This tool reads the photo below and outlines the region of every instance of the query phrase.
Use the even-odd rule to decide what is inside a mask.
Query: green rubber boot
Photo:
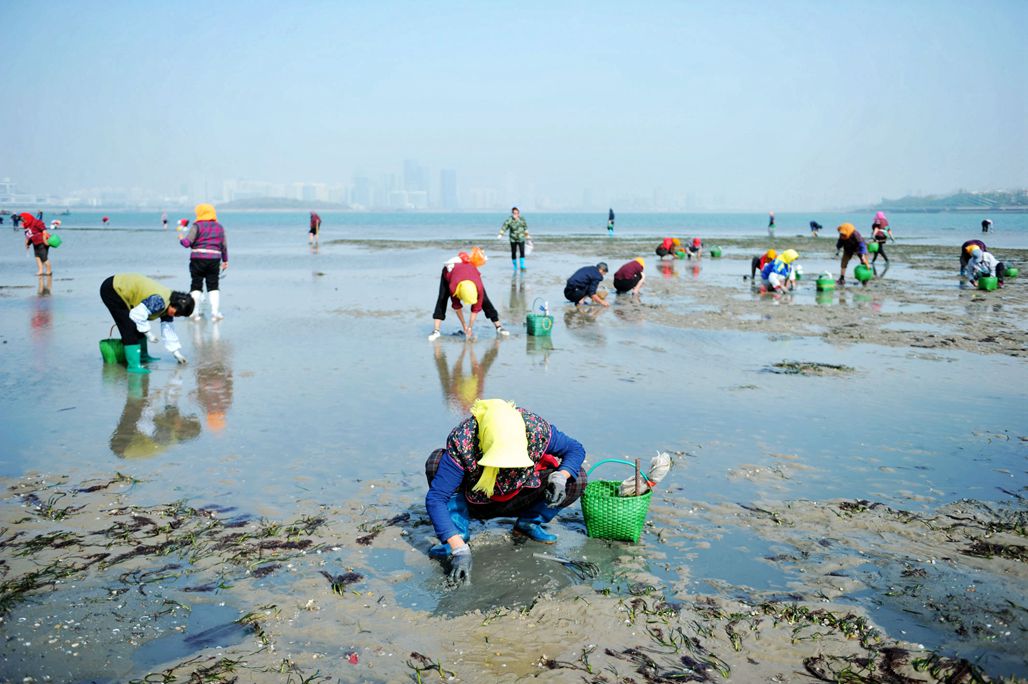
[[[150,370],[141,365],[141,348],[139,344],[134,345],[124,345],[127,366],[128,373],[145,374],[149,374]]]
[[[159,360],[159,357],[151,356],[148,352],[148,340],[144,336],[140,343],[140,347],[141,351],[140,356],[140,360],[144,363]]]

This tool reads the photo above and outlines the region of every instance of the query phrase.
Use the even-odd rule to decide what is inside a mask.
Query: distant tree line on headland
[[[897,199],[884,199],[873,208],[898,212],[926,212],[959,211],[979,212],[986,211],[1028,211],[1028,189],[1005,191],[971,192],[962,190],[948,195],[908,196]]]

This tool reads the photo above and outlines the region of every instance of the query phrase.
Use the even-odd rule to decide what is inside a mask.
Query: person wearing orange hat
[[[996,277],[1000,286],[1003,287],[1006,268],[1003,262],[998,261],[994,255],[976,244],[972,244],[965,249],[971,255],[965,270],[969,285],[975,287],[979,278],[984,277]]]
[[[655,250],[657,255],[662,258],[665,256],[670,256],[674,259],[676,251],[681,247],[681,241],[677,238],[667,237],[663,239],[661,244]]]
[[[449,579],[458,585],[469,581],[471,568],[470,520],[515,517],[514,532],[535,541],[552,544],[558,537],[542,528],[560,512],[578,499],[586,487],[586,474],[580,470],[587,453],[581,443],[563,433],[541,417],[502,399],[479,399],[470,408],[471,415],[449,433],[445,448],[433,450],[425,464],[429,488],[424,502],[439,542],[428,551],[430,556],[450,559]]]
[[[864,239],[852,223],[845,223],[837,227],[839,238],[836,245],[837,255],[842,252],[840,268],[840,276],[837,283],[841,285],[845,285],[845,275],[848,263],[855,254],[863,265],[870,267],[867,244]]]
[[[960,275],[965,277],[967,266],[971,258],[972,251],[972,247],[976,246],[984,251],[988,251],[986,244],[980,240],[975,239],[966,241],[962,244],[960,254]]]
[[[615,291],[619,294],[631,293],[636,294],[639,292],[645,280],[645,262],[642,257],[638,257],[622,265],[614,274],[613,280]]]
[[[190,249],[191,294],[195,301],[194,311],[191,319],[195,321],[200,319],[201,299],[205,283],[211,310],[211,319],[215,321],[223,318],[220,308],[221,295],[219,281],[220,273],[228,268],[227,240],[223,226],[218,222],[214,206],[207,204],[200,204],[195,207],[196,219],[187,234],[179,234],[179,242],[184,247]]]
[[[762,272],[767,263],[772,262],[777,257],[777,253],[775,249],[770,249],[761,255],[755,256],[751,259],[751,269],[750,280],[754,281],[757,272]]]
[[[48,237],[45,224],[30,213],[20,213],[20,221],[24,229],[26,250],[32,246],[37,266],[37,276],[52,275],[52,266],[48,256],[49,250]]]
[[[454,310],[461,324],[462,330],[467,340],[473,336],[473,324],[480,311],[493,323],[497,336],[508,336],[509,332],[504,329],[500,321],[498,312],[486,293],[479,270],[472,261],[472,257],[462,252],[458,257],[452,258],[445,263],[441,272],[439,288],[433,316],[434,330],[428,337],[430,342],[439,338],[441,334],[440,329],[446,313],[446,299],[450,299]],[[463,305],[467,305],[471,308],[470,318],[465,320]],[[485,262],[484,254],[479,250],[481,263]]]

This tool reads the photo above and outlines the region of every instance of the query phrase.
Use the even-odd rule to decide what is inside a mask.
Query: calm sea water
[[[488,213],[363,213],[322,211],[324,240],[339,238],[378,238],[412,240],[451,238],[483,240],[495,235],[506,216],[504,212]],[[767,235],[767,215],[752,213],[618,213],[615,235],[636,236],[674,236],[730,237]],[[960,243],[973,237],[981,237],[980,221],[987,216],[974,213],[937,213],[933,214],[891,214],[889,218],[897,239],[931,244]],[[525,213],[530,232],[540,236],[606,235],[606,213],[530,213]],[[243,212],[221,211],[218,218],[230,229],[263,229],[290,234],[305,233],[308,225],[308,212]],[[853,223],[859,230],[868,231],[874,213],[811,213],[777,213],[776,228],[779,237],[809,234],[809,221],[815,220],[825,227],[823,235],[834,233],[835,226],[845,222]],[[64,228],[98,228],[103,214],[111,217],[110,229],[161,229],[160,212],[75,212],[67,216],[45,215],[46,220],[61,218]],[[1028,248],[1028,213],[988,215],[995,222],[986,242],[997,247]],[[169,212],[169,221],[173,226],[179,218],[194,218],[191,212]]]

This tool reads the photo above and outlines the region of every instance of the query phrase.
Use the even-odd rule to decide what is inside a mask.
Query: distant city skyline
[[[110,0],[56,0],[44,3],[0,3],[0,22],[11,35],[37,35],[46,26],[46,40],[27,40],[5,54],[0,73],[8,97],[0,110],[0,178],[9,176],[23,194],[108,202],[194,201],[269,192],[290,197],[335,197],[366,208],[504,208],[516,204],[540,210],[618,207],[643,210],[776,211],[828,209],[871,204],[883,197],[1028,187],[1027,3],[1017,0],[906,0],[901,3],[801,0],[764,4],[737,0],[647,3],[636,6],[617,2],[425,4],[403,2],[282,4],[259,2],[182,0],[165,4]]]

